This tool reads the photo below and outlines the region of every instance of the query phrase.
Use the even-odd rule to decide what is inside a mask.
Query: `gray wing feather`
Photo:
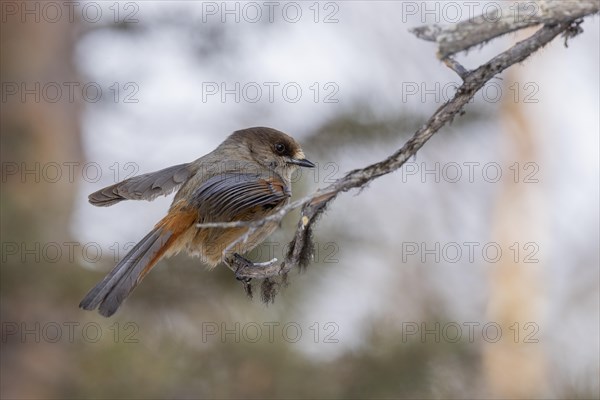
[[[256,174],[237,174],[229,173],[215,176],[207,180],[194,193],[194,204],[207,219],[225,221],[232,220],[245,211],[258,206],[277,206],[290,197],[290,193],[282,182]]]
[[[95,206],[110,206],[124,200],[152,200],[161,195],[168,195],[185,182],[193,173],[190,162],[166,168],[158,171],[133,177],[90,194],[88,198],[90,203]]]

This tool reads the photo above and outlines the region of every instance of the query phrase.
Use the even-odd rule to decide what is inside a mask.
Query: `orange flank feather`
[[[171,234],[169,238],[159,250],[155,254],[140,274],[138,281],[141,281],[145,276],[153,267],[165,254],[169,250],[174,246],[182,234],[184,233],[196,222],[198,215],[197,211],[180,206],[175,209],[171,209],[165,217],[155,225],[155,229],[164,232],[170,232]]]

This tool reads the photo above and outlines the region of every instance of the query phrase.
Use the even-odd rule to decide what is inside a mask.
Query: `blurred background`
[[[78,309],[80,298],[166,213],[171,197],[145,202],[126,202],[107,209],[88,205],[87,194],[130,176],[193,160],[213,149],[233,130],[259,125],[277,128],[295,136],[317,168],[295,176],[295,199],[342,176],[345,172],[382,159],[400,147],[455,90],[459,78],[436,59],[433,44],[416,39],[407,29],[427,23],[454,23],[498,7],[498,2],[224,2],[2,2],[1,232],[1,397],[8,398],[599,398],[599,22],[596,16],[583,22],[584,33],[564,44],[561,38],[490,82],[452,124],[443,128],[402,170],[374,181],[365,191],[340,195],[315,229],[316,260],[302,275],[294,271],[272,305],[248,299],[228,268],[207,271],[199,260],[182,255],[161,262],[112,319]],[[254,260],[282,259],[299,216],[289,214],[278,231],[249,255]],[[467,67],[473,69],[534,31],[508,35],[458,58]]]

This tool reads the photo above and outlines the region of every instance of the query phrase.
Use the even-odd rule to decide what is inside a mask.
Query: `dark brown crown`
[[[250,148],[254,146],[264,146],[264,148],[271,148],[275,154],[276,154],[293,158],[298,156],[302,151],[298,143],[293,138],[282,132],[272,128],[264,127],[253,127],[236,131],[228,138],[231,139],[243,141],[248,144]]]

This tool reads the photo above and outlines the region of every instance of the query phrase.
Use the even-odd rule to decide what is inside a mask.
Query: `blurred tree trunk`
[[[495,398],[530,398],[544,396],[547,386],[542,344],[531,342],[539,339],[540,335],[537,329],[540,325],[540,304],[543,300],[543,293],[540,254],[538,250],[544,227],[544,200],[540,185],[526,181],[539,178],[539,172],[534,176],[528,175],[539,165],[537,150],[541,146],[527,115],[527,108],[523,106],[524,68],[510,68],[504,81],[501,113],[505,128],[506,165],[510,169],[505,169],[492,226],[492,240],[499,244],[503,252],[499,262],[493,265],[490,275],[490,297],[488,309],[488,318],[502,327],[501,339],[496,343],[487,342],[484,351],[484,364],[491,395]],[[531,35],[532,31],[524,30],[519,40]],[[519,85],[519,97],[513,96],[515,92],[513,84]],[[496,332],[489,331],[492,339]]]
[[[79,122],[78,96],[71,102],[64,82],[78,82],[72,59],[76,33],[76,23],[70,23],[67,17],[53,23],[40,18],[37,23],[34,15],[5,15],[1,30],[2,56],[0,62],[0,68],[3,85],[18,85],[18,94],[6,96],[2,103],[2,113],[0,125],[1,155],[3,164],[2,195],[2,229],[12,237],[23,234],[26,240],[60,240],[68,237],[69,216],[76,189],[76,182],[69,182],[67,162],[81,162],[82,156]],[[58,102],[51,102],[55,92],[49,89],[46,97],[42,90],[36,90],[37,82],[40,89],[49,83],[55,83],[63,89]],[[55,164],[48,163],[58,163],[60,176],[57,181]],[[19,231],[25,227],[34,227],[33,231]],[[23,89],[37,92],[25,94]],[[81,171],[81,164],[74,172]],[[16,163],[17,172],[12,173]]]
[[[73,49],[76,36],[75,24],[61,20],[55,23],[47,22],[42,18],[37,23],[34,15],[27,15],[24,22],[22,15],[5,15],[1,27],[1,46],[0,71],[3,89],[0,131],[2,170],[2,186],[0,201],[2,245],[17,245],[22,251],[7,256],[2,265],[1,291],[2,295],[1,312],[2,320],[18,324],[25,320],[31,326],[31,318],[60,321],[60,307],[52,296],[64,296],[64,284],[74,277],[65,264],[50,264],[44,260],[41,250],[45,244],[56,243],[60,246],[69,239],[69,219],[76,192],[77,175],[71,183],[65,162],[80,162],[82,158],[78,103],[70,100],[63,82],[78,82],[72,61]],[[62,397],[61,393],[49,391],[48,384],[73,375],[69,364],[61,362],[60,347],[46,342],[30,344],[14,336],[2,346],[2,398],[37,398]],[[53,103],[39,90],[53,81],[63,89],[60,100]],[[42,2],[13,2],[18,7],[41,7]],[[44,379],[32,379],[32,371],[42,368]],[[9,86],[18,88],[17,94],[10,95],[4,90]],[[32,91],[22,99],[21,89]],[[55,92],[47,93],[54,98]]]

